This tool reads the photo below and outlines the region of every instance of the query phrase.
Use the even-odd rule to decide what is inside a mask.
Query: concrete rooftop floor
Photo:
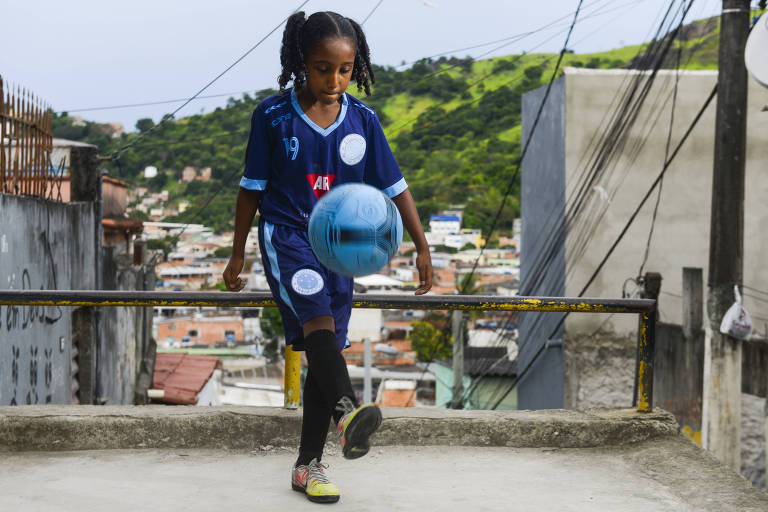
[[[481,510],[486,511],[705,511],[768,510],[768,498],[735,477],[694,462],[689,456],[698,449],[673,440],[649,441],[630,447],[607,449],[487,448],[465,447],[380,447],[363,459],[348,461],[335,454],[328,457],[329,474],[342,491],[341,501],[332,508],[341,511]],[[179,510],[192,511],[229,510],[309,510],[327,506],[314,504],[290,488],[290,469],[295,457],[291,450],[254,451],[254,453],[217,450],[117,450],[66,452],[19,453],[6,456],[0,466],[0,509],[18,511],[96,511]],[[670,468],[662,463],[680,457]]]
[[[242,510],[310,510],[319,507],[360,511],[458,510],[519,511],[768,511],[768,497],[678,432],[668,414],[638,415],[630,411],[521,411],[493,414],[469,411],[384,410],[385,420],[371,454],[351,462],[340,457],[337,445],[330,445],[325,461],[331,465],[328,472],[343,494],[336,505],[315,505],[290,488],[290,469],[295,457],[295,437],[301,413],[282,409],[65,407],[0,407],[0,510],[48,511]],[[252,434],[243,449],[243,432]]]

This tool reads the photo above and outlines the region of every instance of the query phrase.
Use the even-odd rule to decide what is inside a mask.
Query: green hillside
[[[476,61],[470,59],[446,58],[421,61],[402,71],[391,68],[375,68],[377,81],[372,97],[362,99],[377,111],[391,145],[416,200],[422,220],[452,204],[466,204],[465,227],[487,229],[501,201],[520,150],[520,107],[523,94],[548,82],[557,59],[554,54],[526,54]],[[247,140],[250,114],[259,101],[275,91],[265,90],[228,101],[226,106],[209,113],[166,122],[122,154],[117,163],[107,163],[111,175],[154,191],[169,190],[171,205],[185,199],[194,206],[180,216],[166,220],[202,222],[219,230],[232,230],[234,203]],[[675,68],[679,48],[681,67],[691,69],[714,69],[717,62],[718,18],[695,22],[685,27],[664,63],[664,67]],[[85,126],[75,126],[66,114],[60,114],[54,121],[54,136],[93,142],[104,155],[136,139],[138,133],[127,134],[116,140],[108,138],[102,125],[86,122]],[[645,46],[637,45],[595,54],[566,53],[563,66],[598,68],[629,68],[637,66],[636,57]],[[180,184],[181,171],[186,166],[213,168],[213,180]],[[502,233],[511,229],[513,219],[519,214],[519,186],[517,182],[499,228]],[[147,182],[140,173],[148,165],[154,165],[163,172]],[[144,132],[153,126],[152,120],[140,120],[136,128]],[[200,206],[216,196],[205,209]],[[348,92],[358,95],[353,84]]]

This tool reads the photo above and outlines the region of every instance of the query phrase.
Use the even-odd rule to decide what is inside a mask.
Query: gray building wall
[[[551,95],[545,112],[563,112],[563,126],[545,123],[538,126],[530,152],[523,164],[522,195],[523,236],[521,276],[542,257],[529,232],[555,223],[546,217],[562,218],[581,182],[580,177],[620,93],[635,72],[624,70],[593,70],[568,68],[556,84],[563,92]],[[584,217],[567,220],[578,226],[594,225],[589,243],[581,252],[578,247],[580,229],[569,229],[565,242],[565,263],[547,268],[549,283],[564,282],[559,294],[555,285],[534,289],[535,293],[577,296],[663,167],[671,110],[671,95],[675,81],[675,71],[661,71],[629,136],[627,146],[614,165],[588,197]],[[645,271],[661,272],[663,279],[659,307],[661,322],[679,325],[682,319],[682,267],[702,267],[707,278],[715,109],[713,101],[665,175],[661,200]],[[563,366],[534,372],[542,377],[540,384],[557,388],[563,378],[563,406],[577,408],[593,405],[628,406],[632,399],[637,323],[636,315],[570,314],[565,321]],[[745,211],[744,284],[762,290],[768,290],[768,266],[764,265],[768,244],[765,228],[768,223],[768,125],[768,91],[751,80],[749,88]],[[585,295],[593,297],[620,297],[624,281],[636,277],[643,258],[654,206],[653,195]],[[671,139],[673,148],[680,140],[717,80],[715,71],[681,71]],[[544,87],[523,96],[523,135],[527,134]],[[768,320],[768,303],[747,295],[744,300],[760,331]],[[521,324],[521,357],[541,341],[542,333]],[[519,400],[521,408],[530,404],[526,387],[521,384]]]
[[[710,209],[713,175],[715,104],[713,100],[666,174],[646,270],[660,272],[663,277],[660,313],[662,322],[680,325],[682,320],[682,267],[702,267],[706,283],[709,254]],[[572,296],[580,291],[662,168],[671,112],[671,96],[675,78],[675,71],[661,71],[630,137],[629,146],[646,137],[645,145],[637,155],[624,152],[610,178],[597,184],[614,193],[607,205],[596,192],[589,200],[595,211],[602,211],[602,218],[583,256],[577,259],[568,253],[566,293]],[[768,223],[768,113],[762,110],[768,103],[768,90],[750,80],[748,109],[744,254],[744,284],[768,291],[768,267],[764,263],[768,248],[765,227]],[[623,70],[575,70],[568,68],[566,72],[567,92],[566,149],[566,190],[570,192],[577,185],[583,156],[590,150],[593,136],[604,123],[604,116],[610,109],[615,93],[625,82],[628,72]],[[649,200],[587,293],[591,296],[620,296],[622,283],[629,277],[635,277],[641,264],[653,213],[654,201]],[[680,74],[679,90],[671,139],[674,149],[716,83],[717,73],[712,71],[685,71]],[[628,315],[615,315],[608,319],[601,315],[570,315],[566,322],[566,333],[592,333],[596,328],[630,335],[636,331],[636,319]],[[744,303],[753,315],[768,318],[768,304],[747,296]],[[569,232],[568,248],[573,241]]]
[[[714,148],[715,102],[711,103],[664,177],[661,199],[645,271],[660,272],[663,278],[659,300],[654,404],[672,411],[687,433],[696,440],[700,435],[703,340],[685,339],[679,326],[682,322],[682,267],[702,267],[706,283],[708,269],[710,217]],[[569,229],[565,244],[565,266],[549,269],[562,274],[565,296],[577,296],[664,165],[676,71],[660,71],[623,151],[608,175],[591,185],[584,216],[567,222],[595,227],[587,246],[579,250],[580,229]],[[572,409],[593,406],[629,406],[632,402],[637,324],[636,315],[570,314],[565,321],[563,371],[559,368],[533,367],[540,385],[556,387],[564,380],[564,406]],[[624,90],[635,71],[566,69],[563,77],[565,128],[535,135],[549,138],[553,148],[564,143],[565,196],[570,202],[592,151],[615,105],[617,92]],[[753,289],[768,291],[768,266],[764,265],[768,248],[768,167],[768,90],[749,79],[744,234],[744,284]],[[620,297],[626,280],[637,276],[644,254],[655,203],[654,194],[641,210],[633,224],[584,296],[596,297]],[[715,71],[681,71],[670,146],[676,147],[718,79]],[[766,401],[756,396],[744,394],[743,437],[758,448],[743,456],[742,472],[756,484],[764,474],[763,424],[753,409],[760,409]],[[551,182],[525,175],[541,171],[540,164],[528,160],[551,160],[551,150],[545,145],[528,157],[523,169],[523,183],[538,185],[523,189],[522,204],[552,200]],[[758,332],[768,332],[768,303],[760,293],[746,289],[744,299]],[[764,386],[752,378],[763,372],[762,358],[747,351],[744,356],[745,377],[744,392],[759,393]],[[521,269],[541,256],[523,244]],[[522,208],[524,225],[545,223],[541,218],[526,222],[526,207]],[[558,213],[572,205],[565,200],[552,209]],[[543,88],[524,96],[524,105],[542,92]],[[522,407],[529,399],[521,385],[519,401]],[[524,122],[536,112],[524,108]],[[521,329],[521,337],[531,334]]]
[[[134,404],[137,392],[141,394],[145,393],[147,389],[137,390],[137,376],[143,371],[150,371],[146,368],[142,368],[149,346],[154,344],[151,339],[153,316],[152,308],[132,307],[106,307],[101,310],[102,316],[98,358],[99,403],[114,405]],[[133,255],[118,253],[118,247],[103,247],[104,290],[154,290],[155,277],[154,267],[146,265],[133,265]],[[147,388],[148,384],[138,385]],[[150,365],[155,361],[153,356]]]
[[[79,203],[67,204],[26,197],[19,197],[0,194],[0,289],[95,289],[95,237],[96,203]],[[0,306],[0,404],[72,403],[73,307]]]
[[[522,146],[530,139],[530,143],[526,157],[522,163],[521,192],[521,214],[522,218],[520,288],[522,294],[541,296],[563,296],[565,292],[565,242],[564,233],[565,197],[566,83],[563,77],[554,83],[532,138],[530,136],[536,115],[545,93],[545,87],[524,95],[522,105]],[[561,339],[562,327],[548,340],[562,317],[562,313],[520,312],[518,328],[519,332],[518,370],[522,377],[518,385],[518,405],[520,409],[563,408],[563,381],[564,365]],[[552,252],[553,256],[549,260],[526,256]],[[535,280],[534,275],[542,275],[543,279]]]

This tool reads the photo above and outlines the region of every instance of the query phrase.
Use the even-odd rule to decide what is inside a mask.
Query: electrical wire
[[[636,59],[636,61],[655,62],[656,67],[660,66],[664,54],[659,54],[658,51],[655,55],[649,51],[644,59]],[[667,10],[667,12],[664,16],[658,32],[661,32],[664,24],[664,20],[668,18],[674,3],[672,3]],[[674,40],[679,29],[682,24],[682,20],[677,30],[670,35],[663,39],[670,41]],[[684,8],[682,4],[681,6],[682,13],[684,19],[685,13],[686,15],[692,5],[690,4]],[[524,294],[525,283],[522,283],[521,287],[521,291]],[[638,151],[640,146],[638,146],[634,151]],[[550,251],[550,260],[551,258],[552,251]],[[660,38],[656,38],[657,41]]]
[[[637,120],[640,107],[644,103],[657,72],[669,48],[669,43],[656,52],[657,46],[651,45],[645,55],[637,59],[642,63],[653,63],[653,71],[648,77],[645,84],[641,86],[642,74],[637,74],[635,80],[625,95],[625,99],[611,122],[604,139],[593,157],[589,178],[582,181],[575,199],[567,202],[571,205],[565,215],[565,223],[560,222],[552,229],[541,230],[550,234],[541,251],[546,256],[534,258],[536,262],[532,273],[528,276],[521,286],[521,292],[528,294],[530,290],[536,290],[545,275],[545,271],[558,253],[554,249],[562,244],[567,233],[572,232],[577,224],[582,224],[588,232],[588,236],[576,234],[575,239],[578,245],[565,250],[570,254],[582,255],[586,243],[594,234],[597,224],[594,218],[601,219],[607,205],[600,211],[585,209],[586,204],[585,200],[591,184],[597,181],[598,177],[615,168],[617,156],[623,151],[629,128]],[[672,2],[662,20],[654,40],[662,40],[673,41],[674,37],[661,38],[666,20],[670,14],[675,2]],[[585,219],[587,224],[578,220]]]
[[[464,48],[453,50],[430,56],[395,67],[399,68],[411,65],[445,55],[454,54],[460,51],[479,48],[507,41],[517,42],[530,36],[540,33],[553,26],[563,19],[567,19],[571,15],[566,15],[534,30]],[[104,106],[69,109],[62,109],[56,112],[59,114],[78,112],[109,110],[177,103],[188,101],[189,97],[181,98]],[[242,94],[248,94],[254,91],[248,90],[225,93],[220,93],[208,95],[200,95],[194,98],[195,100],[225,97]],[[639,5],[643,0],[629,2],[603,12],[595,12],[584,18],[586,19],[601,16],[630,5]],[[361,24],[365,23],[379,7],[384,0],[380,0],[376,6],[369,13]],[[493,49],[487,55],[509,45],[506,44]],[[593,5],[606,0],[596,0],[588,5]],[[618,0],[611,0],[607,3],[611,3]],[[481,58],[485,54],[473,58]]]
[[[747,285],[742,285],[743,288],[755,292],[768,296],[768,291],[764,291]]]
[[[522,152],[516,163],[516,169],[513,173],[509,181],[500,205],[495,216],[486,239],[490,241],[502,212],[519,174],[520,168],[529,148],[545,106],[550,94],[552,86],[560,70],[560,65],[568,48],[568,44],[574,28],[577,22],[579,13],[583,4],[583,0],[579,0],[574,16],[566,37],[565,42],[560,52],[559,56],[539,107]],[[474,274],[487,244],[484,244],[481,248],[479,253],[467,278],[465,279],[465,283],[469,282]]]
[[[486,239],[490,240],[495,229],[499,219],[518,176],[521,164],[526,155],[537,126],[539,122],[554,82],[560,69],[563,58],[568,49],[568,44],[583,4],[583,0],[579,0],[572,22],[570,26],[564,43],[540,104],[535,118],[531,128],[529,137],[527,139],[520,156],[516,161],[516,167],[509,181],[500,205],[495,216]],[[480,252],[475,260],[471,271],[463,281],[464,286],[459,291],[460,295],[465,292],[465,287],[470,283],[485,249],[486,244],[481,247]],[[472,395],[469,389],[464,398]],[[488,375],[488,370],[485,370],[484,375]]]
[[[119,148],[105,158],[109,160],[118,160],[123,153],[138,143],[138,141],[144,138],[151,133],[156,130],[167,121],[174,118],[175,115],[187,105],[200,95],[224,75],[238,64],[258,47],[287,21],[288,17],[286,17],[255,44],[214,78],[205,85],[171,113],[163,116],[159,122],[150,129],[141,133],[130,142]],[[294,13],[298,11],[310,1],[305,0],[291,12]]]
[[[385,0],[379,0],[378,2],[363,20],[360,24],[361,26],[365,24],[371,17],[373,15],[383,2]]]
[[[229,182],[233,179],[240,173],[240,169],[235,169],[225,179],[220,181],[218,188],[208,198],[192,217],[190,221],[185,223],[182,228],[171,240],[170,244],[175,244],[190,224],[205,212],[213,201]],[[288,18],[287,16],[285,19],[243,55],[212,81],[200,90],[197,94],[199,94],[242,60],[265,40],[281,26]],[[367,21],[384,0],[380,0],[374,7],[364,21]],[[291,12],[293,13],[298,12],[310,0],[306,0]],[[179,111],[185,105],[181,105],[174,113]],[[156,260],[157,252],[153,257],[152,263]],[[148,133],[153,130],[148,130],[147,132],[143,132],[142,135]],[[152,128],[157,128],[160,123]],[[187,103],[193,99],[193,96]]]
[[[107,110],[130,108],[183,102],[189,100],[189,98],[178,98],[180,99],[175,99],[136,103],[107,106],[72,109],[64,109],[58,112],[60,114],[76,112],[96,111]],[[248,94],[254,91],[238,91],[234,92],[206,95],[201,95],[194,98],[195,100],[225,97],[231,97],[240,94]]]
[[[675,2],[671,2],[669,6],[661,21],[657,30],[656,36],[654,37],[654,41],[658,40],[660,34],[664,33],[664,28],[666,19],[668,18],[671,12]],[[646,57],[640,60],[640,62],[660,62],[661,59],[651,57],[656,47],[652,44],[653,45],[649,45],[648,51],[646,53]],[[468,391],[471,393],[473,387],[474,387],[478,384],[479,380],[481,380],[486,376],[482,375],[477,379],[473,380],[473,382]],[[504,341],[506,337],[504,334],[506,330],[502,329],[499,332],[501,333],[497,340]],[[529,294],[529,292],[525,290],[525,284],[521,282],[521,293],[524,295]],[[552,214],[547,222],[556,217],[556,215]],[[617,96],[615,96],[611,103],[614,104],[616,100]],[[510,317],[508,317],[507,322],[509,322]],[[552,251],[549,251],[550,255],[552,254]],[[595,137],[593,135],[593,142]],[[534,245],[534,252],[535,250],[535,243]],[[635,59],[636,61],[639,59]],[[583,161],[583,155],[582,158]]]
[[[674,160],[690,134],[717,93],[717,85],[713,90],[705,102],[668,161],[665,164],[662,170],[638,205],[620,233],[587,282],[577,296],[581,297],[590,286],[630,227],[640,210],[661,180],[669,167]],[[547,339],[551,339],[563,323],[569,313],[565,313],[553,331]],[[534,357],[518,379],[520,379],[526,371],[535,361],[546,345],[542,345]]]
[[[665,147],[664,160],[666,162],[669,156],[672,135],[674,126],[674,122],[677,100],[679,84],[680,70],[680,60],[683,46],[679,46],[677,56],[677,62],[675,82],[670,116],[670,120]],[[642,276],[645,265],[648,259],[652,237],[657,216],[661,197],[663,189],[663,176],[659,183],[659,188],[654,208],[650,227],[642,262],[638,271],[637,275]]]
[[[573,11],[542,26],[530,31],[516,34],[502,38],[466,47],[456,49],[435,54],[413,61],[401,64],[394,67],[397,69],[410,66],[423,61],[428,60],[447,55],[455,55],[459,52],[480,48],[507,41],[514,39],[525,38],[535,35],[553,27],[564,20],[570,19],[576,11]],[[582,17],[582,21],[608,13],[625,6],[638,4],[645,0],[635,0],[601,13],[594,12]],[[584,10],[606,0],[597,0],[583,5]],[[611,0],[606,3],[604,7],[616,0]]]

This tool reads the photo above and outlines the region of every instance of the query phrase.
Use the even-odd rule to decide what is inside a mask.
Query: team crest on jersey
[[[331,185],[336,176],[335,174],[308,174],[305,175],[317,198],[319,199],[330,190]]]
[[[296,292],[302,295],[312,295],[318,293],[323,289],[324,283],[322,276],[316,271],[311,269],[306,268],[298,271],[294,274],[291,280],[291,286]]]
[[[343,162],[348,165],[354,165],[358,163],[362,160],[366,150],[366,142],[362,135],[354,133],[356,134],[350,134],[343,138],[340,144],[339,149],[340,156]]]

